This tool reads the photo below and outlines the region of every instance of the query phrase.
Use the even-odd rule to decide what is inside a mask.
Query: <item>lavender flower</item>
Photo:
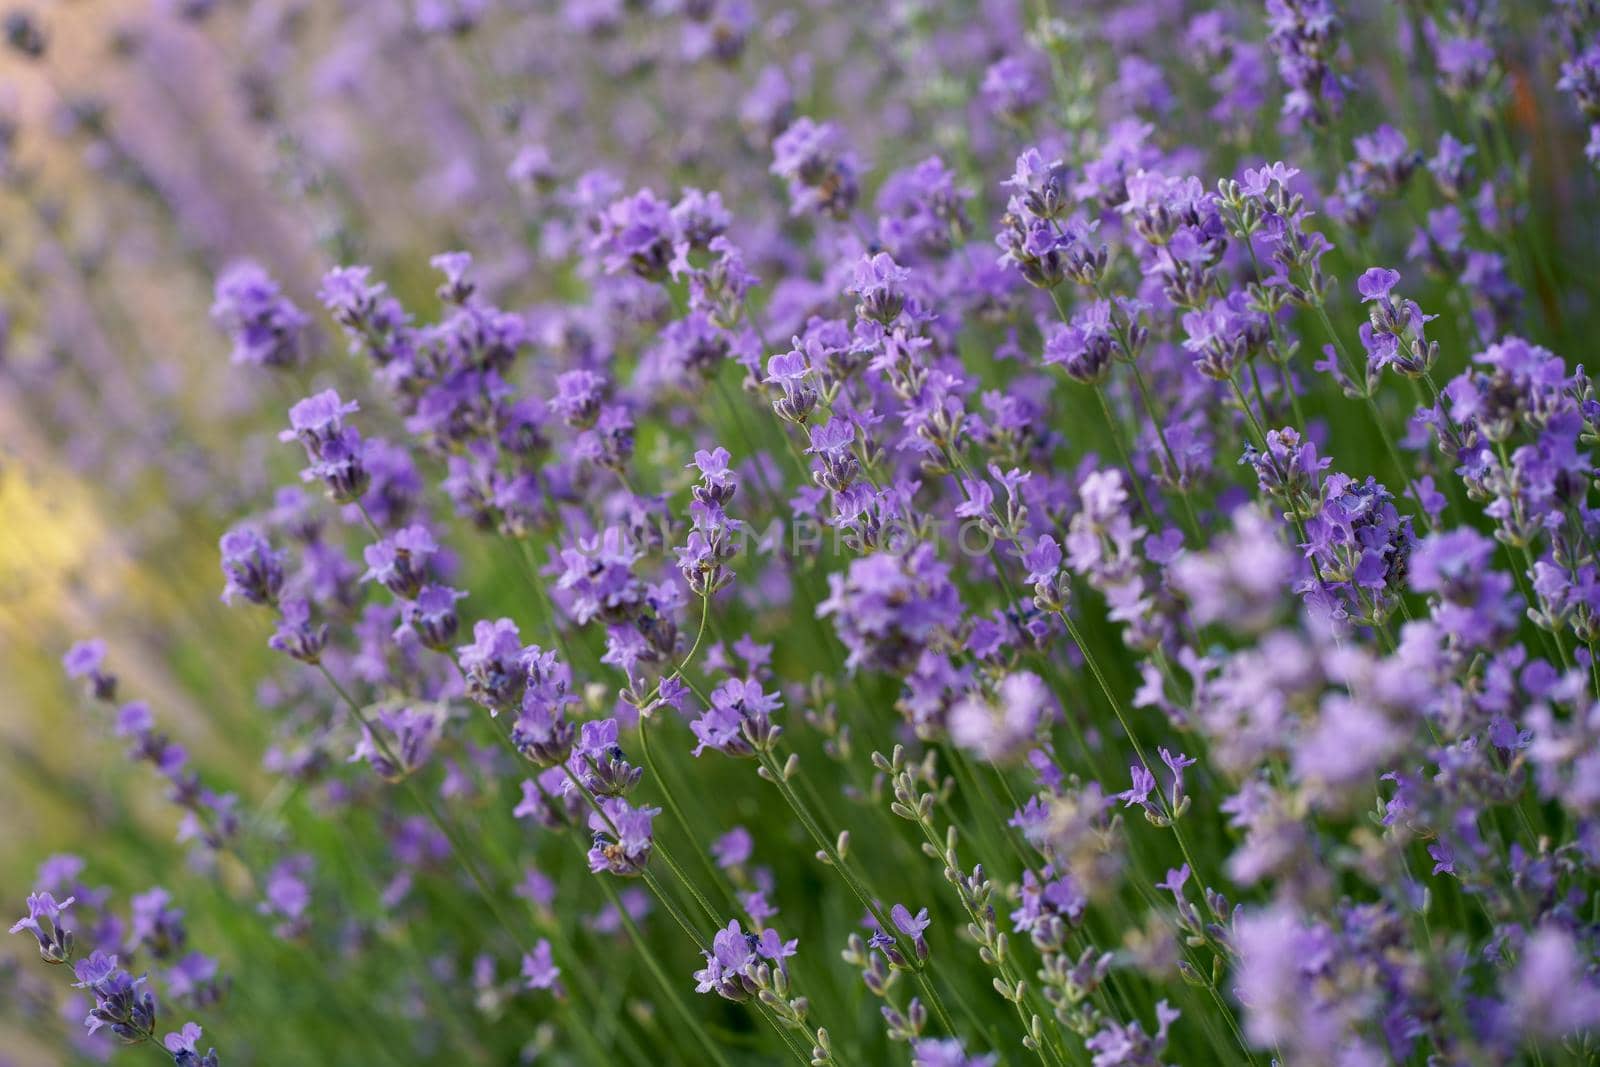
[[[1331,0],[1267,0],[1266,9],[1270,34],[1268,42],[1277,59],[1278,70],[1289,90],[1283,99],[1282,110],[1286,118],[1321,126],[1339,112],[1347,90],[1346,82],[1330,65],[1337,52],[1340,23]]]
[[[831,595],[818,606],[818,616],[834,618],[837,631],[849,652],[847,665],[904,674],[911,669],[923,652],[954,632],[961,615],[959,597],[950,581],[948,565],[936,558],[932,547],[923,543],[903,557],[881,552],[852,561],[845,575],[829,575]]]
[[[601,214],[599,230],[594,240],[594,249],[601,253],[606,271],[613,273],[627,269],[646,279],[660,280],[666,277],[680,239],[678,226],[672,207],[647,188],[631,196],[615,201]]]
[[[414,772],[427,761],[440,736],[441,724],[438,714],[430,708],[402,707],[379,710],[370,725],[363,725],[361,738],[348,761],[353,762],[366,761],[381,778],[396,782]]]
[[[173,1055],[175,1067],[219,1067],[219,1060],[214,1048],[201,1055],[196,1048],[202,1036],[202,1028],[193,1022],[186,1022],[180,1032],[167,1034],[163,1040],[166,1050]]]
[[[293,367],[301,362],[304,352],[304,337],[311,320],[283,296],[277,284],[264,269],[254,262],[242,261],[228,268],[217,280],[211,315],[213,320],[233,341],[232,362],[241,365],[275,368]]]
[[[118,966],[118,957],[97,951],[74,965],[75,988],[87,990],[94,998],[94,1004],[84,1022],[89,1034],[94,1034],[103,1027],[126,1043],[133,1044],[153,1039],[156,1022],[157,1005],[154,995],[143,987],[147,979],[144,975],[136,979]]]
[[[104,640],[97,638],[75,643],[62,658],[62,665],[68,680],[85,679],[91,694],[98,700],[111,703],[115,698],[117,687],[117,677],[103,669],[107,646]]]
[[[344,403],[335,390],[327,390],[298,402],[290,410],[290,428],[279,433],[281,441],[299,441],[304,447],[310,464],[302,473],[303,480],[323,482],[331,498],[340,502],[351,502],[361,497],[370,481],[365,444],[356,429],[343,425],[343,417],[360,409],[354,401]]]
[[[430,530],[421,524],[412,524],[363,548],[363,555],[368,568],[361,580],[379,582],[397,596],[406,599],[415,599],[426,582],[428,561],[438,553],[439,548]]]
[[[36,938],[40,955],[44,962],[58,964],[67,962],[72,957],[73,935],[61,922],[61,916],[74,902],[76,898],[68,897],[58,903],[49,892],[42,891],[30,895],[27,900],[28,915],[13,925],[9,931],[14,934],[28,932]]]
[[[694,750],[697,757],[708,747],[733,757],[752,757],[758,752],[770,752],[782,730],[770,720],[771,713],[783,707],[778,694],[765,693],[758,680],[730,678],[711,691],[709,705],[690,726],[698,742]]]
[[[572,766],[578,778],[589,791],[604,797],[619,797],[632,790],[642,776],[642,769],[628,763],[619,744],[619,726],[615,717],[584,723],[579,732],[578,740],[573,747]]]
[[[713,992],[727,1000],[739,1002],[760,994],[773,985],[773,970],[788,974],[785,959],[795,954],[797,941],[785,942],[775,930],[766,929],[759,935],[743,930],[737,919],[714,935],[711,951],[702,953],[705,958],[705,966],[694,974],[697,992],[703,994]]]
[[[523,956],[521,974],[526,987],[530,989],[549,991],[559,998],[565,995],[559,979],[561,971],[554,963],[550,942],[542,937],[535,945],[533,951]]]
[[[402,602],[401,611],[402,624],[397,633],[413,634],[425,647],[438,651],[447,651],[455,639],[459,628],[459,617],[455,608],[456,602],[465,597],[465,593],[447,586],[427,585],[420,589],[415,599]]]
[[[886,253],[880,253],[864,258],[855,266],[854,280],[847,291],[859,297],[855,314],[889,327],[898,317],[905,305],[906,296],[904,290],[905,283],[910,277],[910,272],[899,265]]]
[[[603,797],[600,801],[600,810],[591,812],[589,821],[593,836],[593,845],[588,853],[590,869],[594,873],[606,872],[623,877],[633,877],[642,874],[648,862],[653,842],[652,823],[655,816],[660,814],[660,808],[634,807],[620,797]]]
[[[770,171],[788,182],[791,214],[800,215],[816,212],[840,219],[847,217],[854,206],[858,195],[856,158],[845,148],[842,130],[832,123],[816,123],[811,118],[800,117],[772,142],[774,161]]]
[[[247,526],[236,528],[223,535],[220,544],[225,585],[222,600],[229,603],[236,595],[254,604],[276,604],[284,584],[283,557],[253,528]]]

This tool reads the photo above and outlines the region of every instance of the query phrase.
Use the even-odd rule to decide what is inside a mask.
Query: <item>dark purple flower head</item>
[[[696,450],[693,461],[686,467],[700,471],[701,480],[694,490],[695,499],[708,504],[726,504],[731,498],[738,479],[731,465],[731,455],[726,448],[719,446],[710,450],[702,449]]]
[[[938,558],[934,547],[924,542],[903,556],[881,551],[852,561],[845,574],[829,575],[831,595],[817,607],[819,617],[833,617],[836,629],[849,652],[847,665],[904,674],[912,669],[924,650],[953,634],[959,627],[962,612],[959,595],[951,582],[949,566]]]
[[[914,915],[902,904],[896,903],[891,909],[891,920],[902,935],[919,940],[931,924],[928,913],[928,909],[924,908]]]
[[[620,622],[634,615],[646,597],[643,583],[633,574],[633,567],[642,554],[628,533],[617,526],[609,526],[598,534],[580,540],[560,553],[561,571],[556,583],[558,589],[569,595],[568,609],[578,624],[583,625],[597,618],[610,622]]]
[[[601,255],[606,272],[616,273],[626,269],[646,279],[660,281],[667,277],[680,237],[671,206],[647,188],[611,203],[600,216],[599,227],[591,247]]]
[[[1283,97],[1282,111],[1286,119],[1322,127],[1340,111],[1347,89],[1345,79],[1330,65],[1338,52],[1340,23],[1332,0],[1266,0],[1268,43],[1276,58],[1279,72],[1289,90]]]
[[[198,1044],[202,1037],[202,1028],[194,1022],[186,1022],[179,1032],[166,1034],[163,1040],[166,1050],[174,1057],[174,1067],[219,1067],[219,1060],[214,1047],[202,1055],[198,1050]]]
[[[845,146],[843,131],[833,123],[818,123],[807,117],[797,119],[774,140],[771,172],[787,181],[792,215],[819,213],[841,220],[849,216],[859,194],[856,175],[858,163]]]
[[[854,279],[847,291],[859,297],[856,312],[858,316],[876,321],[886,326],[891,325],[905,306],[905,283],[910,277],[910,271],[900,266],[886,253],[863,257],[854,267]]]
[[[518,716],[512,731],[512,742],[523,756],[539,767],[556,767],[568,760],[573,750],[577,734],[576,730],[559,705],[540,699],[533,699],[531,694]]]
[[[757,679],[728,678],[711,692],[709,706],[689,725],[698,741],[693,754],[699,756],[708,747],[733,757],[749,757],[760,751],[769,751],[782,731],[771,720],[771,714],[782,707],[782,699],[775,693],[766,693]]]
[[[401,707],[380,709],[368,725],[363,726],[361,738],[349,759],[350,762],[366,761],[381,778],[396,782],[412,773],[427,761],[440,737],[442,722],[437,710],[420,707]]]
[[[41,958],[48,963],[64,963],[71,958],[74,940],[72,932],[61,923],[61,916],[75,901],[74,897],[68,897],[58,902],[49,892],[42,891],[30,895],[27,899],[28,915],[10,927],[10,933],[31,933],[36,939]]]
[[[415,599],[427,579],[428,562],[438,551],[438,546],[430,530],[421,524],[413,524],[386,536],[362,549],[367,568],[361,580],[379,582],[397,596],[406,599]]]
[[[731,216],[724,206],[720,194],[715,191],[708,193],[692,188],[685,188],[678,202],[669,211],[680,238],[688,247],[699,250],[708,249],[714,240],[725,233],[732,221]]]
[[[559,981],[560,969],[554,962],[551,944],[547,939],[541,938],[535,945],[532,952],[523,955],[521,973],[525,986],[530,989],[550,991],[559,997],[563,995]]]
[[[183,922],[183,911],[173,905],[171,894],[160,886],[134,896],[130,899],[130,917],[127,947],[129,952],[146,950],[159,959],[166,959],[182,949],[187,938]]]
[[[495,715],[520,707],[527,684],[527,670],[523,663],[524,650],[516,623],[507,617],[496,620],[479,620],[474,625],[472,642],[457,649],[457,658],[470,697]]]
[[[1356,283],[1364,303],[1370,304],[1369,321],[1360,328],[1360,337],[1368,353],[1370,374],[1388,366],[1409,377],[1419,378],[1427,374],[1437,357],[1438,345],[1425,337],[1425,327],[1435,316],[1425,315],[1415,302],[1390,295],[1400,279],[1399,271],[1376,267],[1365,271]]]
[[[307,664],[318,664],[328,639],[328,626],[314,620],[311,603],[305,597],[291,596],[279,602],[280,618],[278,627],[268,641],[269,647]]]
[[[929,947],[924,935],[931,922],[926,907],[914,915],[902,904],[897,903],[890,909],[890,922],[894,928],[891,932],[877,927],[869,940],[869,945],[882,951],[889,961],[897,967],[915,967],[926,961],[929,953]],[[902,938],[910,944],[915,960],[914,964],[902,951]]]
[[[677,549],[678,567],[695,596],[709,597],[730,583],[734,576],[727,564],[739,551],[738,537],[744,524],[725,513],[723,503],[731,499],[736,486],[732,472],[727,469],[727,452],[719,448],[715,453],[701,452],[707,466],[701,468],[705,473],[701,483],[694,487],[694,499],[690,506],[691,527],[685,544]]]
[[[304,480],[322,480],[333,499],[342,502],[354,501],[364,493],[370,481],[370,473],[367,467],[365,442],[354,428],[343,426],[343,416],[360,410],[357,402],[343,402],[336,391],[330,389],[297,402],[290,410],[290,429],[280,432],[279,439],[285,441],[299,440],[304,447],[310,464],[302,473]]]
[[[633,877],[642,873],[648,861],[653,844],[652,825],[654,817],[660,814],[660,808],[636,808],[619,797],[605,797],[600,800],[601,811],[591,812],[589,822],[593,835],[593,845],[588,854],[591,872],[607,872],[624,877]]]
[[[571,670],[558,660],[554,652],[531,646],[522,652],[520,661],[523,687],[520,710],[512,731],[512,741],[523,755],[539,766],[553,767],[566,762],[573,749],[576,733],[564,710],[577,699],[570,692]]]
[[[1511,575],[1490,566],[1496,553],[1496,542],[1469,527],[1436,532],[1419,541],[1409,560],[1409,581],[1412,589],[1429,595],[1433,602],[1432,615],[1439,628],[1465,654],[1475,649],[1496,647],[1518,625],[1522,612],[1519,599],[1513,595]]]
[[[703,313],[712,325],[725,330],[734,330],[745,315],[746,294],[761,280],[747,268],[743,252],[726,237],[716,236],[709,241],[708,248],[713,257],[705,269],[691,271],[689,278],[689,306],[692,311]]]
[[[49,37],[35,14],[27,9],[17,8],[7,12],[1,27],[6,45],[27,60],[36,61],[45,55],[49,45]]]
[[[1107,1019],[1097,1033],[1085,1040],[1085,1048],[1094,1054],[1092,1062],[1099,1067],[1111,1067],[1115,1065],[1156,1065],[1162,1063],[1162,1055],[1166,1048],[1169,1028],[1179,1017],[1179,1012],[1169,1006],[1167,1001],[1161,1000],[1156,1003],[1157,1030],[1154,1035],[1147,1034],[1138,1020],[1126,1023]]]
[[[227,604],[236,596],[257,604],[276,604],[284,584],[283,558],[253,527],[240,526],[223,535],[220,542],[221,562],[226,584],[221,599]]]
[[[711,849],[718,866],[727,869],[741,867],[749,861],[753,854],[753,838],[748,830],[741,826],[737,826],[712,842]]]
[[[1212,301],[1208,307],[1187,312],[1182,319],[1185,335],[1183,347],[1193,354],[1195,367],[1202,375],[1221,381],[1229,380],[1237,369],[1265,350],[1271,331],[1267,316],[1251,307],[1249,296],[1235,289],[1225,297]]]
[[[402,601],[401,608],[402,624],[396,632],[413,634],[425,647],[438,651],[448,651],[458,632],[459,618],[455,606],[456,602],[467,595],[463,592],[447,586],[435,584],[424,586],[414,600]]]
[[[136,979],[117,965],[117,957],[97,950],[90,957],[75,964],[76,988],[87,990],[96,1001],[84,1022],[90,1035],[105,1027],[123,1041],[130,1044],[139,1043],[153,1039],[156,1017],[156,1002],[153,994],[141,988],[147,979],[143,976]]]
[[[579,369],[563,373],[556,378],[556,394],[549,400],[550,409],[570,426],[582,428],[592,426],[600,411],[607,389],[606,379],[591,371]]]
[[[444,275],[446,281],[439,287],[437,295],[446,302],[457,304],[466,304],[476,292],[476,283],[468,276],[474,263],[471,254],[463,251],[440,253],[430,258],[430,265]]]
[[[615,717],[585,722],[580,729],[578,739],[573,748],[571,766],[577,777],[589,791],[603,797],[619,797],[632,790],[642,776],[642,769],[628,763],[619,742],[620,730]]]
[[[73,680],[84,679],[95,699],[108,702],[115,699],[117,684],[116,676],[103,669],[107,646],[103,639],[96,638],[74,643],[63,657],[62,664],[67,678]]]
[[[324,276],[317,295],[332,317],[349,334],[353,347],[365,347],[380,364],[387,364],[398,354],[384,347],[404,322],[404,315],[397,301],[390,297],[383,283],[370,281],[371,269],[365,266],[334,267]]]
[[[772,971],[776,969],[787,975],[785,959],[795,954],[797,941],[785,941],[775,930],[768,928],[759,935],[744,930],[738,920],[731,920],[727,927],[714,934],[711,951],[703,952],[706,964],[694,974],[697,992],[703,994],[714,992],[728,1000],[740,1002],[759,994],[772,983]]]
[[[1071,321],[1052,328],[1044,343],[1044,361],[1046,366],[1060,367],[1072,381],[1093,385],[1103,382],[1111,371],[1111,359],[1116,351],[1116,340],[1110,329],[1109,305],[1101,301],[1074,314]]]
[[[1022,556],[1022,564],[1028,568],[1027,581],[1033,585],[1036,605],[1043,611],[1058,611],[1064,609],[1070,589],[1069,584],[1062,579],[1062,568],[1063,554],[1060,545],[1052,534],[1045,534],[1040,536]]]
[[[1029,148],[1016,158],[1013,176],[1001,185],[1014,191],[1015,203],[1029,215],[1040,220],[1055,220],[1067,214],[1072,206],[1070,171],[1066,164],[1058,160],[1047,160],[1037,148]]]
[[[1357,288],[1364,302],[1369,302],[1386,296],[1400,280],[1400,273],[1388,268],[1374,267],[1364,272],[1357,281]]]
[[[1332,462],[1319,456],[1315,444],[1305,439],[1291,427],[1267,432],[1265,452],[1258,452],[1248,447],[1244,459],[1255,469],[1260,490],[1290,514],[1303,519],[1309,517],[1315,506],[1322,482],[1322,473]]]
[[[339,438],[344,431],[343,416],[359,411],[359,404],[354,401],[343,401],[336,390],[328,389],[296,402],[289,410],[290,428],[279,432],[279,440],[286,442],[298,440],[306,447],[308,454],[314,458],[326,444]]]
[[[813,476],[821,486],[837,493],[843,491],[853,484],[859,472],[859,464],[851,449],[856,435],[854,423],[842,415],[834,415],[826,423],[810,426],[807,431],[810,444],[804,453],[818,457],[813,468]]]
[[[697,979],[696,991],[703,994],[714,991],[728,1000],[743,1001],[757,991],[753,972],[759,960],[756,950],[759,938],[743,931],[738,920],[734,920],[725,928],[714,934],[711,951],[703,953],[707,965],[693,975]]]
[[[936,155],[890,174],[878,191],[876,203],[879,213],[877,228],[880,243],[900,262],[943,260],[957,249],[972,227],[965,205],[972,197],[971,191],[961,186],[957,175]]]
[[[985,70],[979,91],[986,105],[998,114],[1014,121],[1022,120],[1038,107],[1048,98],[1049,82],[1039,71],[1036,64],[1021,56],[1007,55],[993,63]]]
[[[264,269],[254,262],[242,261],[228,268],[217,280],[211,318],[233,341],[232,362],[240,365],[279,368],[295,366],[302,360],[305,334],[311,320],[287,299]]]

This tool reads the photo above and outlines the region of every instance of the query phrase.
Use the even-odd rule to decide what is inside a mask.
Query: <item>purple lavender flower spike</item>
[[[147,977],[135,978],[118,966],[118,957],[97,951],[73,966],[77,981],[73,987],[86,990],[94,997],[94,1004],[84,1022],[89,1034],[93,1034],[104,1028],[126,1043],[132,1044],[152,1040],[156,1024],[156,1000],[151,992],[143,988]]]
[[[622,877],[635,877],[642,874],[648,862],[653,843],[652,822],[662,809],[657,808],[635,807],[619,797],[605,797],[600,800],[601,811],[590,812],[589,824],[593,834],[593,845],[588,854],[590,870],[595,873],[607,872]]]
[[[396,633],[413,634],[425,647],[442,652],[447,651],[455,639],[459,628],[459,617],[454,606],[468,594],[444,585],[427,585],[422,588],[415,599],[402,602],[401,611],[402,624]]]
[[[711,951],[703,952],[705,966],[694,973],[697,992],[703,994],[714,992],[729,1001],[742,1002],[772,986],[774,970],[787,976],[786,959],[795,954],[797,941],[784,941],[777,931],[769,928],[758,934],[745,931],[738,920],[731,920],[727,927],[714,934]]]
[[[521,973],[525,986],[530,989],[549,991],[558,998],[564,997],[564,992],[559,979],[561,969],[554,964],[551,945],[547,939],[541,938],[535,945],[533,951],[523,956]]]
[[[282,294],[277,284],[263,268],[254,262],[242,261],[228,268],[217,280],[211,318],[234,341],[231,359],[234,364],[280,369],[296,367],[303,360],[305,345],[304,337],[311,320]]]
[[[117,677],[103,669],[107,647],[103,639],[96,638],[74,643],[62,658],[63,669],[69,680],[83,679],[87,684],[90,693],[97,700],[110,703],[116,699]]]
[[[284,582],[283,559],[254,528],[243,526],[231,530],[221,538],[220,546],[225,583],[222,600],[226,603],[238,596],[254,604],[277,604]]]
[[[73,934],[61,923],[61,916],[74,903],[75,898],[69,896],[59,902],[48,892],[43,891],[29,895],[27,899],[28,915],[9,928],[12,934],[28,932],[36,938],[40,955],[45,962],[56,964],[65,963],[71,958],[74,941]]]
[[[162,1042],[167,1051],[173,1055],[175,1067],[219,1067],[219,1059],[214,1047],[202,1055],[197,1048],[202,1036],[202,1028],[194,1022],[186,1022],[179,1032],[166,1034]]]
[[[843,131],[832,123],[818,123],[807,117],[797,119],[774,140],[772,147],[774,160],[770,170],[788,183],[792,214],[801,215],[815,212],[839,219],[848,217],[859,194],[857,182],[857,161],[845,147]]]

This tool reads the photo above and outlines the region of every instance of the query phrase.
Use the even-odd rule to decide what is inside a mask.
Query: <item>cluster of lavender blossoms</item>
[[[23,647],[60,658],[73,696],[51,707],[50,750],[70,719],[74,768],[14,761],[90,840],[70,855],[42,817],[4,883],[53,984],[0,956],[0,1035],[23,1030],[77,1063],[143,1044],[183,1067],[218,1067],[194,1014],[236,1062],[1043,1067],[1600,1063],[1600,389],[1583,368],[1600,316],[1591,269],[1600,220],[1600,2],[1249,0],[781,6],[738,0],[383,0],[347,5],[173,1],[117,25],[113,84],[65,60],[52,20],[20,7],[4,20],[9,56],[48,96],[48,122],[0,108],[0,186],[29,211],[5,266],[39,284],[0,300],[0,414],[122,528],[93,585],[106,636],[84,640],[78,595]],[[59,157],[79,158],[92,199],[54,190]]]

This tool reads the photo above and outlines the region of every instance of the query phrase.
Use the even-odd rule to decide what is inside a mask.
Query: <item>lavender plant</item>
[[[780,5],[730,0],[170,1],[136,13],[109,2],[7,14],[0,182],[5,201],[0,496],[18,511],[0,560],[48,583],[0,602],[18,722],[0,797],[27,816],[0,843],[0,893],[24,910],[0,964],[0,1033],[26,1064],[160,1056],[182,1067],[263,1063],[1152,1067],[1163,1065],[1585,1064],[1600,1061],[1600,548],[1600,396],[1584,367],[1600,200],[1600,12],[1592,2],[1265,0]],[[68,563],[36,559],[22,508],[38,499]]]

